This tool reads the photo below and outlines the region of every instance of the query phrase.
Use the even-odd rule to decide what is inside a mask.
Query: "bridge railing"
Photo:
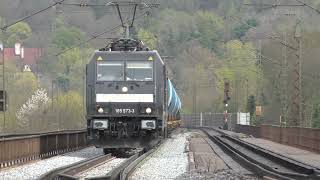
[[[13,165],[25,163],[33,160],[45,158],[49,157],[63,153],[76,150],[83,147],[87,146],[86,130],[77,130],[73,131],[61,131],[46,133],[39,134],[17,135],[16,136],[12,135],[0,136],[0,168],[8,167]]]
[[[283,127],[271,125],[251,126],[245,125],[241,125],[237,124],[235,127],[235,131],[238,132],[253,135],[254,137],[267,139],[276,142],[293,146],[300,148],[317,152],[320,152],[320,129],[307,128],[293,127]]]
[[[224,113],[217,113],[208,112],[204,113],[186,114],[182,114],[181,117],[182,123],[182,127],[190,128],[207,127],[214,127],[218,128],[219,127],[223,127],[225,122],[225,118]],[[227,121],[229,130],[230,129],[234,129],[236,122],[236,114],[232,113],[229,113],[227,117],[228,117],[228,121]]]

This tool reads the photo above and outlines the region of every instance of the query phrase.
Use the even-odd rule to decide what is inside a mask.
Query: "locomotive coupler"
[[[118,129],[118,138],[127,137],[128,135],[127,128],[128,124],[126,123],[120,122],[119,121],[117,125]]]

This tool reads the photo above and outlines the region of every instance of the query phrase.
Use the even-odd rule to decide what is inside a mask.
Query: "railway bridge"
[[[31,178],[21,171],[34,172],[36,168],[43,167],[33,178],[48,179],[56,177],[72,177],[76,179],[80,177],[99,177],[103,179],[125,179],[129,178],[138,179],[142,177],[156,177],[151,167],[156,167],[157,163],[152,158],[161,159],[174,169],[184,164],[185,169],[181,168],[179,172],[170,172],[172,177],[184,177],[186,173],[191,173],[195,179],[198,171],[209,173],[206,177],[222,176],[219,171],[227,171],[234,176],[250,178],[303,179],[318,179],[320,170],[319,157],[320,147],[319,143],[320,131],[316,129],[288,127],[282,127],[267,125],[256,126],[242,125],[236,123],[236,114],[229,114],[228,130],[223,130],[224,118],[224,113],[200,113],[198,114],[181,114],[181,126],[171,132],[171,137],[162,141],[159,145],[154,147],[146,153],[139,151],[133,152],[127,157],[120,157],[109,154],[105,156],[102,151],[86,143],[86,130],[61,131],[37,134],[1,135],[0,146],[0,175],[8,179],[20,176],[26,176],[26,179]],[[170,164],[165,154],[174,153],[176,158],[180,157],[179,164]],[[161,172],[167,174],[165,167]]]

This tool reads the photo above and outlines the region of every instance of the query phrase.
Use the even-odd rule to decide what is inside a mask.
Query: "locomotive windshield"
[[[153,62],[137,61],[133,61],[131,62],[127,62],[126,69],[126,80],[129,81],[153,81]]]
[[[122,62],[115,62],[109,61],[107,62],[97,62],[97,80],[100,81],[123,81],[124,73],[124,63]]]

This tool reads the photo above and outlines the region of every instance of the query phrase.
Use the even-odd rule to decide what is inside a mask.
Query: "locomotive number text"
[[[134,114],[135,113],[135,109],[115,109],[115,112],[118,114]]]

